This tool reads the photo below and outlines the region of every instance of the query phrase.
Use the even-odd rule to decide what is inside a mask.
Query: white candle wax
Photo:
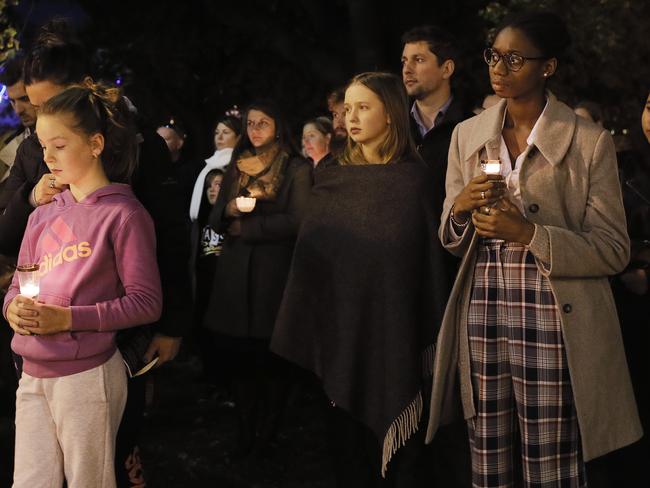
[[[483,172],[486,174],[500,174],[501,170],[501,166],[500,162],[492,162],[490,161],[483,164]]]
[[[20,285],[20,294],[29,298],[33,298],[37,296],[39,294],[40,288],[38,284],[32,283],[28,283]]]
[[[256,203],[256,198],[248,197],[236,197],[236,205],[239,211],[247,213],[253,211]]]

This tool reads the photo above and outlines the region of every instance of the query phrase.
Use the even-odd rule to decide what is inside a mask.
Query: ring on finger
[[[486,193],[485,191],[481,191],[480,194],[482,200],[485,200],[486,198]]]
[[[49,188],[53,189],[55,186],[55,180],[53,179],[51,179],[49,184]]]
[[[486,206],[482,208],[482,210],[483,214],[488,215],[490,215],[490,209],[491,211],[490,207]]]

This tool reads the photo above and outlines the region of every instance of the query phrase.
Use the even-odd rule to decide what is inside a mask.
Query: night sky
[[[30,44],[40,25],[55,15],[69,18],[93,55],[94,76],[112,82],[119,79],[126,93],[153,124],[160,124],[173,116],[187,128],[189,137],[185,148],[194,156],[204,158],[211,154],[211,134],[213,121],[234,104],[243,107],[254,98],[270,97],[279,101],[297,135],[304,120],[327,112],[325,98],[329,91],[346,83],[354,74],[368,70],[385,70],[399,73],[401,49],[400,36],[406,30],[418,24],[439,22],[451,29],[462,20],[467,45],[474,44],[474,55],[483,48],[484,30],[477,11],[485,1],[443,2],[444,8],[436,8],[436,2],[402,1],[387,9],[370,0],[224,2],[220,1],[108,1],[22,0],[12,15],[24,48]],[[489,90],[486,82],[481,91]]]

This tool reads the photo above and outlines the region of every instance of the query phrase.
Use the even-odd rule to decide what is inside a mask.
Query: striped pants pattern
[[[477,416],[467,421],[472,456],[473,486],[477,488],[525,487],[530,488],[583,488],[587,486],[578,425],[562,335],[559,311],[547,279],[539,273],[533,257],[523,245],[495,240],[483,240],[479,245],[468,317],[468,331],[472,378]]]

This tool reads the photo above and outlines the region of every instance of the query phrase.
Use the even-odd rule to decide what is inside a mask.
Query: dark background
[[[607,127],[620,132],[638,127],[642,105],[650,87],[650,41],[650,3],[643,0],[536,0],[458,0],[454,1],[406,0],[383,2],[368,0],[280,0],[226,1],[204,0],[171,1],[133,0],[129,1],[23,0],[5,9],[23,47],[28,47],[39,26],[55,15],[70,17],[95,59],[95,77],[114,82],[119,79],[127,94],[154,125],[173,117],[187,128],[189,137],[185,150],[202,159],[213,153],[211,133],[213,121],[234,104],[243,107],[254,98],[271,97],[281,102],[297,135],[304,120],[326,112],[325,96],[330,90],[344,84],[354,74],[368,70],[386,70],[398,73],[401,50],[400,35],[409,28],[422,23],[440,24],[456,35],[464,48],[464,63],[457,77],[467,98],[479,100],[490,91],[481,54],[491,30],[508,11],[542,7],[558,12],[568,23],[574,40],[572,56],[562,64],[551,88],[569,104],[588,98],[604,105]]]
[[[94,76],[120,85],[153,125],[163,123],[172,116],[183,122],[190,133],[186,147],[193,156],[204,159],[212,153],[212,126],[215,119],[234,104],[244,107],[252,98],[273,97],[282,104],[297,136],[303,120],[326,112],[325,95],[360,71],[381,69],[399,73],[402,32],[416,25],[430,23],[442,25],[461,39],[465,55],[458,77],[467,98],[480,99],[490,91],[481,54],[491,31],[507,12],[527,8],[548,8],[559,13],[568,23],[574,42],[570,58],[563,62],[550,88],[570,105],[585,98],[600,102],[605,110],[605,126],[616,132],[618,141],[639,130],[641,110],[650,88],[650,3],[646,0],[446,0],[401,0],[391,3],[368,0],[268,0],[264,1],[164,0],[21,0],[16,6],[6,6],[0,21],[0,34],[7,24],[15,27],[22,47],[27,49],[39,27],[55,15],[69,17],[79,31],[95,60]],[[157,382],[143,430],[142,446],[150,486],[295,487],[331,487],[332,471],[322,437],[326,436],[318,390],[306,381],[291,398],[276,458],[256,467],[237,463],[228,456],[229,445],[234,442],[236,421],[233,410],[225,407],[200,375],[200,367],[186,356],[151,375]],[[12,420],[0,413],[0,487],[9,485]],[[616,467],[625,471],[636,458],[619,462]],[[4,100],[4,115],[11,111]]]

